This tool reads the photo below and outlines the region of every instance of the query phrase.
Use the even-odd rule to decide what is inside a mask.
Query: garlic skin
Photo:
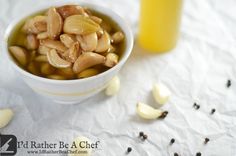
[[[154,108],[148,105],[141,102],[138,102],[137,106],[136,107],[137,114],[142,118],[145,119],[150,119],[148,120],[155,119],[156,119],[162,115],[162,111],[158,109],[154,109]]]
[[[115,76],[109,83],[105,91],[105,94],[109,96],[113,96],[114,95],[119,91],[120,87],[120,80],[118,76]]]
[[[168,101],[170,96],[171,96],[171,92],[170,91],[164,84],[160,83],[157,83],[153,85],[153,89],[152,90],[153,96],[155,100],[158,104],[163,105]]]
[[[3,128],[8,125],[8,124],[11,120],[13,116],[14,113],[13,112],[11,109],[0,109],[0,129]]]
[[[91,156],[92,150],[91,148],[81,148],[80,145],[81,142],[86,142],[90,144],[91,144],[91,141],[87,138],[83,136],[79,136],[81,137],[77,137],[72,143],[73,144],[69,146],[72,147],[73,147],[75,148],[71,148],[72,151],[77,150],[78,153],[74,154],[68,154],[68,156]],[[76,148],[74,146],[72,145],[76,145]]]

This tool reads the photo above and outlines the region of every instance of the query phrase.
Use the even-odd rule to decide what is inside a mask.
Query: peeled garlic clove
[[[47,78],[57,80],[66,80],[66,78],[60,75],[48,75]]]
[[[157,103],[161,105],[165,104],[169,99],[169,98],[171,94],[170,90],[163,84],[161,83],[156,83],[158,84],[154,84],[152,91],[153,95],[154,98]]]
[[[46,46],[40,45],[38,49],[38,53],[42,55],[46,55],[47,53],[48,52],[52,49],[50,48],[49,48]]]
[[[73,35],[67,34],[63,34],[61,35],[60,36],[60,41],[68,48],[70,48],[76,40],[76,37]]]
[[[68,57],[70,61],[70,62],[74,63],[79,56],[81,52],[80,50],[80,46],[79,42],[75,42],[69,49],[69,52]]]
[[[103,64],[105,61],[105,57],[99,54],[91,52],[85,52],[81,54],[75,62],[73,66],[73,70],[75,73],[79,73],[84,70],[91,67],[99,64]]]
[[[111,45],[110,46],[110,47],[107,51],[107,53],[114,53],[116,50],[116,48]]]
[[[45,63],[41,65],[40,69],[41,73],[45,75],[49,75],[54,73],[56,69],[48,63]]]
[[[98,42],[95,52],[101,53],[107,51],[110,47],[110,38],[109,34],[105,31],[104,33],[98,41]]]
[[[78,137],[71,143],[73,144],[69,146],[72,147],[72,145],[76,145],[74,147],[76,146],[77,147],[70,150],[76,150],[78,154],[70,154],[67,156],[91,156],[92,154],[92,148],[85,147],[83,148],[81,147],[81,143],[85,143],[86,142],[91,145],[91,141],[87,138],[82,136]]]
[[[87,7],[83,7],[85,12],[83,15],[86,16],[92,16],[92,14],[91,10]]]
[[[9,48],[9,49],[14,58],[15,58],[20,65],[25,66],[27,63],[27,52],[24,48],[17,46],[12,46],[10,47]]]
[[[74,15],[67,17],[65,20],[63,29],[65,33],[71,34],[84,35],[92,33],[98,31],[100,27],[99,24],[96,23],[88,17],[86,17],[82,15]]]
[[[48,37],[48,33],[46,32],[42,32],[36,35],[38,36],[36,38],[40,40],[43,39],[47,39]]]
[[[38,55],[40,56],[36,56],[34,60],[38,62],[48,62],[48,59],[46,55]]]
[[[120,87],[120,80],[118,76],[115,76],[109,83],[105,91],[105,94],[109,96],[113,96],[114,95],[119,91]]]
[[[13,116],[13,111],[10,109],[0,109],[0,129],[3,128],[8,125],[8,124],[11,120]]]
[[[37,16],[33,17],[33,18],[26,21],[22,29],[23,29],[23,31],[29,34],[32,33],[32,34],[36,34],[47,31],[47,25],[46,16]]]
[[[106,60],[104,64],[104,65],[108,67],[112,67],[116,65],[118,62],[119,56],[117,54],[113,53],[108,53],[106,56]]]
[[[79,42],[75,42],[68,50],[61,54],[61,57],[67,61],[73,63],[75,62],[79,55],[80,55],[82,51],[80,50],[80,46]]]
[[[39,71],[35,63],[34,62],[30,62],[28,66],[27,65],[27,70],[31,73],[35,75],[39,75]]]
[[[64,6],[57,8],[57,10],[64,19],[72,15],[81,14],[81,15],[85,13],[84,9],[80,6],[78,5],[64,5]]]
[[[27,49],[32,50],[33,50],[37,49],[39,45],[39,41],[37,39],[35,35],[31,34],[29,34],[28,36],[27,34],[26,41],[26,45]]]
[[[102,38],[101,37],[104,33],[103,29],[101,27],[96,33],[98,38]]]
[[[102,19],[96,16],[90,16],[91,19],[95,22],[99,24],[103,23],[102,22]]]
[[[90,69],[87,69],[78,74],[78,78],[85,78],[97,75],[98,73],[99,75],[99,70],[92,68],[88,68]]]
[[[36,50],[32,50],[34,51],[31,51],[29,59],[29,62],[33,61],[35,59],[37,51],[36,53]]]
[[[40,40],[40,45],[41,45],[45,46],[49,48],[58,50],[60,52],[65,52],[67,49],[62,42],[54,40],[48,39],[43,39],[45,40]]]
[[[62,30],[63,25],[63,21],[60,15],[53,6],[52,9],[51,7],[48,11],[47,22],[47,29],[48,37],[52,39],[53,39],[57,38],[60,34]]]
[[[71,66],[71,63],[65,60],[60,57],[55,49],[50,50],[47,54],[47,58],[50,64],[55,67],[58,68],[66,68]]]
[[[96,32],[93,33],[85,35],[77,35],[76,37],[80,44],[82,49],[85,51],[94,51],[96,49],[98,42],[98,40]]]
[[[61,58],[67,61],[72,63],[72,62],[69,57],[69,48],[68,50],[62,53],[60,53]]]
[[[118,31],[119,32],[114,33],[111,38],[112,39],[112,43],[116,44],[119,43],[124,40],[124,34],[122,32]]]
[[[57,69],[57,74],[62,76],[68,79],[70,79],[74,78],[75,74],[72,69],[73,68],[69,67],[67,68],[63,68]]]
[[[145,119],[156,119],[162,115],[162,111],[157,109],[155,109],[152,107],[146,104],[139,102],[136,107],[136,110],[139,116]]]

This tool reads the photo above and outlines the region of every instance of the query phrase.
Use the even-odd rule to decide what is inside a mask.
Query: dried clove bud
[[[228,80],[226,85],[228,89],[231,85],[231,80]]]
[[[143,136],[143,140],[146,140],[148,137],[145,133]]]
[[[197,155],[195,156],[201,156],[201,153],[199,152],[195,154]]]
[[[173,137],[170,141],[170,145],[172,145],[175,141],[175,139]]]
[[[206,144],[211,140],[209,138],[205,138],[204,144]]]
[[[143,137],[144,133],[145,132],[140,131],[142,132],[139,132],[139,137]]]
[[[164,111],[160,117],[159,118],[163,119],[168,115],[168,111]]]
[[[211,114],[214,114],[216,110],[214,107],[211,111]]]
[[[179,156],[178,153],[174,153],[174,156]]]
[[[132,150],[132,148],[130,147],[127,148],[127,153],[130,153]]]
[[[196,103],[194,103],[193,107],[197,110],[200,108],[200,107],[201,106]]]

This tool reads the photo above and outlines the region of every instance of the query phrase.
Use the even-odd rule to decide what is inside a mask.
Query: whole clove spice
[[[144,133],[145,132],[140,131],[142,132],[139,132],[139,137],[143,137]]]
[[[193,106],[197,111],[200,107],[200,105],[195,102]]]
[[[231,85],[231,80],[228,80],[226,85],[228,89]]]
[[[168,115],[168,111],[164,111],[159,118],[163,119]]]
[[[204,144],[206,144],[211,140],[209,138],[205,138]]]
[[[143,136],[143,140],[146,140],[148,137],[145,133]]]
[[[201,153],[199,152],[195,154],[197,155],[195,156],[201,156]]]
[[[170,145],[172,145],[175,141],[175,139],[173,137],[170,141]]]
[[[127,148],[127,153],[130,153],[132,150],[132,148],[130,147]]]
[[[179,156],[178,153],[174,153],[174,156]]]
[[[216,110],[214,107],[211,111],[211,114],[214,114]]]

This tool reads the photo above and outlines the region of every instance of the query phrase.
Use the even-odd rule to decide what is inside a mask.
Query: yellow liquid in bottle
[[[138,40],[140,45],[144,48],[151,51],[158,53],[167,51],[172,49],[176,44],[178,38],[180,21],[182,6],[182,0],[141,0],[141,8],[139,28]]]

